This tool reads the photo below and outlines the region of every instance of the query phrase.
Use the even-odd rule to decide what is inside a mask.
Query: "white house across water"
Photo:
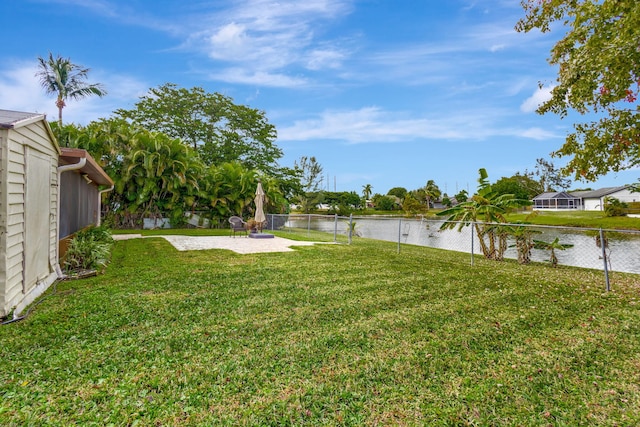
[[[568,192],[551,192],[543,193],[533,198],[533,204],[532,208],[535,210],[566,210],[570,209],[575,210],[598,211],[603,211],[605,206],[605,198],[610,197],[626,203],[640,201],[640,192],[632,192],[633,188],[629,185],[617,187],[609,187],[596,190]]]

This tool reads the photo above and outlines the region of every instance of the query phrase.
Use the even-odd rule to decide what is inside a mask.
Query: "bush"
[[[77,233],[70,243],[63,262],[64,269],[68,272],[82,270],[94,270],[101,271],[105,268],[109,261],[111,248],[113,243],[113,239],[109,230],[105,227],[90,227]]]
[[[628,207],[627,203],[621,201],[615,198],[611,197],[608,197],[604,199],[605,205],[604,213],[605,211],[605,216],[609,217],[622,216],[626,216],[626,211],[625,211]]]

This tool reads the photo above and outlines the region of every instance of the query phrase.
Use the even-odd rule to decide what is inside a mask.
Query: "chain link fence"
[[[408,244],[469,253],[471,264],[476,254],[495,259],[513,259],[523,264],[530,262],[539,262],[601,270],[608,291],[610,289],[609,272],[620,272],[640,274],[640,231],[531,225],[525,224],[446,223],[447,229],[442,230],[445,220],[415,219],[392,217],[349,217],[299,214],[281,215],[268,214],[267,219],[267,229],[274,230],[305,232],[311,237],[349,244],[354,237],[358,237],[397,242],[399,252],[402,244]]]

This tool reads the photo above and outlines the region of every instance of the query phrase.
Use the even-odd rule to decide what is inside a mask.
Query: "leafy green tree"
[[[483,254],[487,259],[501,260],[507,247],[506,241],[508,232],[500,223],[507,223],[504,215],[509,209],[528,205],[532,202],[528,200],[518,199],[512,194],[499,194],[494,191],[488,180],[488,175],[485,169],[479,169],[479,186],[477,192],[471,199],[438,213],[439,216],[446,216],[447,220],[441,226],[441,230],[458,228],[459,232],[465,226],[473,225],[477,234]]]
[[[68,99],[77,100],[93,95],[100,97],[106,95],[106,91],[101,83],[91,84],[86,83],[90,69],[73,63],[69,58],[64,58],[58,55],[54,58],[51,52],[47,58],[38,57],[38,70],[36,74],[40,81],[41,85],[47,94],[55,94],[57,97],[55,103],[58,109],[58,125],[62,128],[62,111],[65,106]]]
[[[425,211],[426,209],[424,204],[420,203],[420,201],[415,198],[411,193],[407,193],[403,200],[402,207],[404,211],[408,214],[414,215]]]
[[[169,83],[150,90],[150,94],[142,97],[132,110],[119,109],[115,112],[117,116],[131,121],[147,129],[162,132],[173,138],[178,138],[196,150],[207,165],[238,161],[250,169],[259,170],[271,175],[278,168],[277,160],[283,156],[282,150],[275,145],[276,129],[267,119],[264,112],[242,105],[235,104],[231,98],[218,93],[208,93],[198,86],[190,89],[179,88],[176,84]]]
[[[499,194],[513,194],[516,198],[529,200],[538,195],[544,192],[540,183],[525,175],[517,174],[509,178],[505,177],[501,178],[492,185],[494,191]]]
[[[375,209],[377,210],[390,211],[396,209],[397,205],[395,199],[390,196],[386,196],[378,195],[379,197],[372,199],[375,205]]]
[[[577,0],[573,1],[557,0],[522,0],[525,16],[516,25],[516,31],[527,32],[537,29],[547,33],[557,21],[565,25],[565,34],[552,48],[549,63],[559,68],[556,83],[551,92],[551,98],[538,108],[540,115],[550,112],[566,117],[571,109],[583,114],[595,113],[595,120],[574,125],[574,132],[568,135],[563,146],[552,155],[559,156],[573,156],[562,170],[578,179],[594,180],[611,171],[619,171],[640,165],[640,107],[638,103],[638,93],[640,86],[640,50],[637,43],[640,38],[640,2],[629,0]]]
[[[296,201],[302,208],[303,212],[309,213],[315,209],[317,205],[323,202],[323,197],[322,192],[320,192],[323,179],[323,169],[320,163],[313,157],[302,156],[298,161],[294,162],[294,169],[299,172],[300,180],[302,189],[301,193],[297,195]]]
[[[400,187],[395,187],[390,189],[387,193],[387,195],[390,195],[398,197],[400,199],[404,199],[408,192],[406,188]]]

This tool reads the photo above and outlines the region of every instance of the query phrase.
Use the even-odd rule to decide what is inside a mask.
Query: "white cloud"
[[[316,70],[340,67],[346,55],[345,51],[338,47],[338,41],[321,39],[323,25],[330,23],[332,18],[349,13],[351,6],[351,0],[307,0],[303,2],[292,0],[283,0],[276,2],[265,0],[244,0],[225,10],[207,16],[205,27],[193,32],[183,47],[189,49],[201,50],[214,60],[230,64],[229,69],[211,75],[212,78],[233,83],[253,83],[262,81],[260,76],[279,76],[275,84],[280,86],[290,82],[295,86],[307,80],[296,78],[285,79],[283,70],[290,66]],[[239,69],[241,78],[234,77]]]
[[[531,139],[545,139],[556,137],[552,133],[536,128],[524,129],[500,126],[491,118],[496,117],[501,113],[487,109],[472,111],[461,111],[454,116],[426,117],[408,117],[403,113],[387,111],[377,107],[367,107],[356,110],[338,111],[326,111],[313,118],[295,121],[292,126],[279,126],[278,139],[282,141],[341,140],[350,143],[370,143],[408,141],[424,139],[429,140],[465,140],[476,141],[494,137],[510,136]]]
[[[533,127],[524,130],[520,132],[520,136],[526,138],[539,140],[543,140],[554,139],[559,137],[558,135],[550,131],[537,127]]]
[[[299,87],[308,85],[308,80],[301,77],[292,77],[284,74],[276,73],[272,73],[264,71],[254,71],[241,68],[228,68],[219,73],[213,73],[208,76],[213,80],[217,80],[224,81],[228,83],[242,84],[263,86],[272,87]]]
[[[54,99],[47,96],[41,87],[39,81],[35,75],[37,70],[36,66],[29,63],[14,63],[11,68],[0,70],[0,98],[2,102],[1,108],[6,109],[20,111],[44,113],[48,115],[49,119],[57,117],[57,109],[54,104]]]
[[[520,110],[527,113],[535,112],[539,106],[550,99],[551,99],[551,91],[553,90],[553,86],[547,87],[537,88],[535,92],[520,105]]]

